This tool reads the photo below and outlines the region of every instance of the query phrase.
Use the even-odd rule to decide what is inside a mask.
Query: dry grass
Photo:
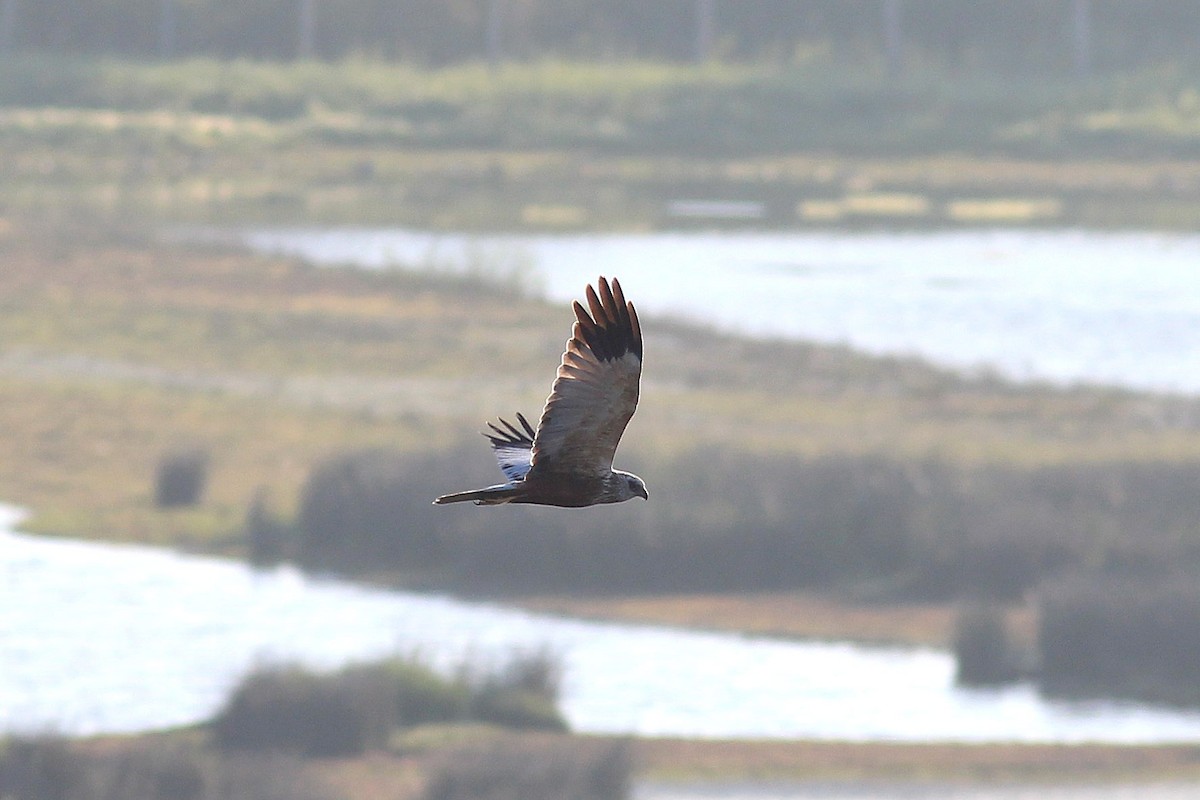
[[[444,353],[489,350],[480,329],[485,324],[508,330],[532,328],[547,308],[439,290],[434,285],[357,273],[314,270],[299,264],[219,251],[192,252],[139,242],[85,241],[74,245],[9,225],[0,284],[4,312],[0,317],[0,415],[9,456],[0,465],[6,500],[33,507],[35,529],[73,535],[163,542],[219,539],[235,528],[257,487],[264,486],[287,513],[313,461],[338,448],[372,445],[416,449],[435,447],[451,434],[445,418],[482,417],[486,393],[467,376],[484,355],[448,360]],[[152,509],[152,474],[162,452],[181,443],[203,445],[214,455],[207,500],[197,509],[165,512]],[[512,344],[498,348],[510,366],[533,359],[527,349]],[[479,308],[491,310],[481,323]]]
[[[0,382],[0,423],[6,431],[6,458],[0,461],[0,479],[7,501],[29,506],[36,514],[29,524],[36,530],[79,537],[214,546],[236,529],[257,487],[266,487],[283,510],[289,510],[313,460],[346,442],[389,442],[411,447],[420,435],[419,427],[379,423],[363,416],[318,413],[202,392],[192,393],[131,386],[80,385],[79,381],[33,382],[7,379]],[[203,503],[193,509],[163,510],[153,507],[154,468],[161,454],[181,442],[203,442],[213,453],[211,480]]]
[[[394,800],[417,800],[422,796],[425,786],[425,779],[422,771],[414,759],[385,752],[374,752],[358,758],[326,760],[310,767],[336,795],[347,800],[377,800],[382,797]]]
[[[561,350],[568,312],[538,301],[419,278],[327,269],[221,249],[183,249],[81,223],[65,231],[10,217],[0,229],[0,342],[0,415],[10,456],[0,466],[5,498],[33,507],[36,529],[80,536],[215,543],[236,527],[258,486],[269,488],[279,511],[289,514],[306,473],[321,455],[366,445],[425,451],[468,436],[490,415],[539,408]],[[656,460],[703,446],[808,455],[884,453],[898,459],[938,458],[965,464],[998,463],[1027,466],[1127,459],[1176,461],[1200,458],[1200,413],[1195,402],[1148,398],[1108,391],[1016,389],[986,381],[967,381],[913,362],[865,358],[837,348],[748,341],[649,320],[647,330],[648,368],[642,402],[620,457],[627,463],[652,452]],[[196,509],[161,513],[150,506],[152,468],[164,450],[181,443],[207,446],[213,457],[208,498]]]
[[[809,741],[730,741],[657,738],[618,740],[607,737],[506,731],[480,726],[437,726],[417,729],[396,739],[389,748],[350,758],[316,759],[292,766],[303,770],[305,785],[318,786],[345,800],[417,800],[423,796],[431,772],[468,754],[491,749],[514,753],[523,764],[541,763],[567,752],[585,757],[624,742],[629,748],[635,778],[668,781],[730,781],[815,780],[854,784],[858,782],[958,786],[1076,782],[1094,784],[1107,782],[1192,781],[1200,779],[1200,748],[1190,746],[1029,745],[1025,744],[873,744]],[[116,757],[129,750],[150,747],[200,747],[197,735],[171,733],[128,737],[105,737],[72,744],[89,754]]]
[[[769,593],[638,596],[632,597],[571,597],[559,596],[518,598],[516,604],[539,611],[589,618],[625,620],[631,622],[739,632],[755,635],[834,640],[852,639],[859,642],[947,647],[952,639],[958,611],[952,606],[928,604],[861,604],[803,592],[773,592]],[[1033,642],[1034,632],[1033,610],[1022,606],[1008,610],[1010,629],[1023,642]]]
[[[475,63],[430,70],[358,57],[335,63],[194,60],[156,63],[18,57],[8,60],[0,112],[0,201],[6,207],[68,219],[79,211],[169,221],[387,224],[445,228],[638,229],[668,222],[670,202],[688,196],[735,198],[762,204],[764,225],[962,226],[981,222],[1193,229],[1200,220],[1200,169],[1193,157],[1197,135],[1192,76],[1187,72],[1109,73],[1087,89],[1018,72],[916,70],[907,81],[893,82],[859,59],[845,70],[813,62],[785,70],[720,61],[687,67],[616,60],[511,62],[496,72]]]
[[[392,119],[315,110],[298,119],[268,120],[249,113],[213,114],[187,111],[48,108],[0,109],[0,138],[8,156],[0,166],[0,197],[7,207],[68,218],[80,210],[120,218],[133,214],[162,222],[318,221],[328,223],[413,225],[440,228],[534,229],[638,229],[667,223],[669,203],[691,193],[762,202],[766,216],[757,223],[773,226],[848,224],[910,227],[1055,223],[1105,227],[1165,227],[1190,230],[1200,218],[1200,166],[1186,157],[1132,158],[1118,155],[1021,157],[979,141],[976,155],[928,152],[864,155],[803,142],[766,148],[770,154],[746,156],[679,152],[678,141],[620,149],[571,147],[555,135],[534,136],[534,142],[495,141],[486,149],[467,141],[412,141]]]
[[[990,744],[972,745],[942,744],[868,744],[833,742],[743,742],[666,739],[637,740],[635,753],[639,774],[673,778],[738,778],[745,779],[788,778],[854,780],[935,780],[971,782],[1088,780],[1193,779],[1200,777],[1200,748],[1193,746],[1130,746]]]

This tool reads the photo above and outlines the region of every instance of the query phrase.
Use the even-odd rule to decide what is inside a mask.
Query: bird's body
[[[618,442],[638,402],[643,338],[634,306],[625,300],[619,282],[599,278],[599,292],[587,286],[588,309],[574,302],[576,321],[536,430],[518,413],[520,428],[502,419],[499,426],[489,423],[492,433],[487,434],[499,465],[509,480],[504,484],[437,497],[435,504],[472,501],[479,505],[514,503],[575,507],[617,502],[649,495],[642,479],[630,473],[612,469],[612,461]]]
[[[620,502],[638,495],[635,491],[622,492],[621,487],[624,480],[615,470],[611,479],[595,478],[573,479],[568,485],[556,480],[544,481],[520,481],[496,485],[491,487],[441,496],[435,500],[436,504],[472,501],[477,505],[522,504],[533,504],[575,508],[606,503]]]

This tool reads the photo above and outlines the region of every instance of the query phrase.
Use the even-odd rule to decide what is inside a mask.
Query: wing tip
[[[635,307],[631,301],[627,301],[627,310],[629,318],[630,332],[632,336],[633,347],[632,350],[640,361],[643,357],[643,339],[639,321]]]
[[[620,358],[626,353],[632,352],[640,361],[643,355],[641,328],[632,302],[627,301],[618,279],[614,277],[611,282],[601,274],[594,285],[588,284],[585,289],[586,308],[578,299],[572,302],[577,324],[572,338],[581,340],[599,360],[606,361]]]
[[[531,440],[536,439],[536,430],[529,422],[521,412],[517,412],[517,418],[524,428]]]
[[[484,423],[491,430],[479,432],[495,446],[500,445],[531,445],[537,433],[521,412],[517,412],[516,416],[524,430],[520,429],[515,425],[502,417],[497,418],[500,424],[498,425],[489,420]]]

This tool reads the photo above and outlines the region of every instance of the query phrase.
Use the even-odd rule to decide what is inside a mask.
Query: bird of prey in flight
[[[621,502],[636,497],[648,498],[647,486],[639,476],[612,468],[613,457],[619,441],[637,405],[643,348],[640,326],[633,304],[625,300],[619,281],[599,277],[598,292],[589,285],[586,290],[588,310],[576,300],[573,305],[576,320],[536,431],[521,413],[516,414],[520,427],[501,419],[499,425],[488,422],[491,433],[486,433],[507,483],[441,496],[432,502],[439,504],[472,501],[481,506],[514,503],[575,507]]]

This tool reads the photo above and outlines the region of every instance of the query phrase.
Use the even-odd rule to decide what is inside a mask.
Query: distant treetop
[[[893,71],[910,61],[939,64],[954,69],[1088,71],[1092,69],[1125,69],[1194,60],[1200,33],[1200,4],[1192,0],[995,0],[971,3],[949,0],[654,0],[381,0],[0,0],[0,52],[42,51],[141,58],[210,57],[273,60],[363,57],[439,66],[467,61],[536,60],[543,58],[765,61],[790,63],[820,58],[876,63]]]

